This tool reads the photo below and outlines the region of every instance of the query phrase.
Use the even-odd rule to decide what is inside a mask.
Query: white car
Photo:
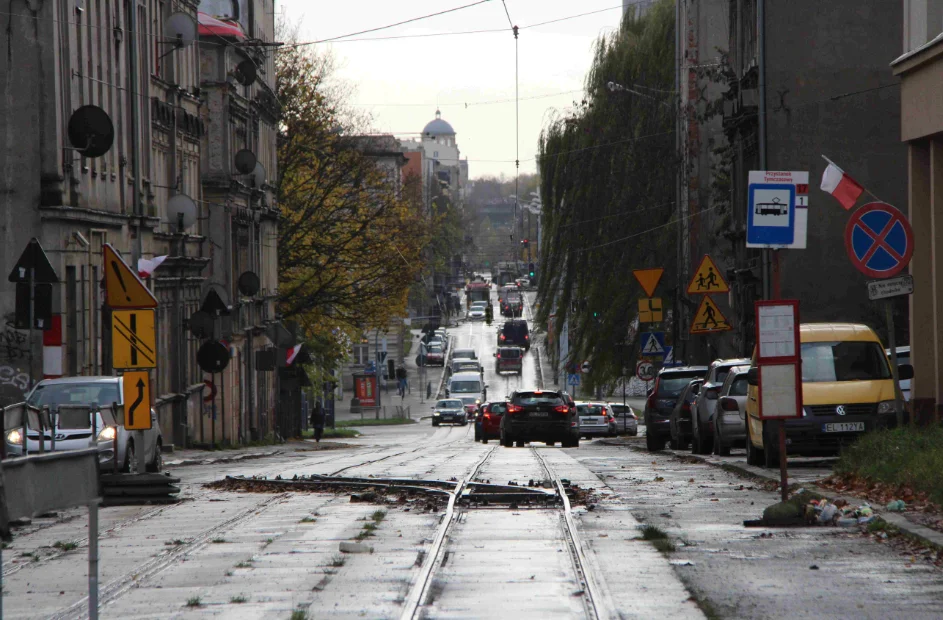
[[[484,301],[478,301],[473,303],[467,314],[467,318],[471,320],[484,320],[486,317],[486,309],[489,304]]]

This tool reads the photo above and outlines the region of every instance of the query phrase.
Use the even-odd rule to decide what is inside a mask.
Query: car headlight
[[[21,431],[17,429],[13,429],[7,433],[6,440],[9,443],[15,445],[22,445],[22,436]]]
[[[480,399],[476,399],[475,403],[476,405],[480,405],[481,404],[481,400]]]
[[[116,435],[116,431],[115,427],[109,426],[106,427],[99,433],[98,438],[99,441],[111,441],[115,439]]]
[[[433,416],[435,417],[440,416],[440,412],[436,411],[437,412],[434,412]]]
[[[887,414],[896,412],[895,402],[893,399],[888,401],[883,401],[878,404],[877,411],[878,414]]]

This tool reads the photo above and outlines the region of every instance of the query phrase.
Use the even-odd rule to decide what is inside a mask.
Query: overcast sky
[[[418,134],[440,106],[442,117],[454,127],[462,156],[468,158],[471,178],[502,173],[512,177],[515,171],[514,40],[501,0],[491,0],[477,6],[401,26],[351,38],[387,37],[504,28],[504,32],[320,44],[325,49],[332,49],[340,65],[340,77],[356,86],[354,100],[372,115],[375,129],[407,137],[408,133]],[[521,28],[519,41],[520,103],[520,172],[534,172],[537,138],[552,109],[568,108],[581,92],[591,58],[593,43],[599,34],[613,32],[621,17],[621,0],[505,0],[512,21]],[[324,39],[385,25],[471,3],[476,0],[279,0],[277,10],[294,22],[300,22],[300,35],[306,40]],[[532,28],[526,26],[594,11],[598,13]],[[498,100],[512,100],[506,103],[480,104]]]

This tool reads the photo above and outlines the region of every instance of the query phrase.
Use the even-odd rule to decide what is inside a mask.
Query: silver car
[[[587,439],[601,436],[608,437],[616,435],[616,425],[614,415],[608,403],[586,402],[577,402],[576,407],[579,423],[580,435]]]
[[[77,376],[40,381],[27,396],[26,404],[41,410],[47,406],[56,424],[55,429],[47,429],[43,434],[44,450],[51,450],[53,437],[56,441],[55,450],[88,449],[93,431],[91,417],[66,415],[69,407],[102,409],[104,413],[96,413],[95,430],[98,439],[99,461],[103,471],[111,471],[115,462],[115,440],[117,436],[117,461],[121,470],[138,473],[136,452],[140,447],[136,446],[132,433],[124,428],[122,419],[114,421],[111,415],[111,404],[115,402],[120,406],[124,403],[121,377],[107,376]],[[162,439],[156,413],[150,409],[152,428],[143,432],[147,471],[160,471],[162,467]],[[8,456],[23,455],[22,427],[6,429],[4,438]],[[40,437],[38,429],[29,428],[26,440],[29,453],[39,453]],[[58,415],[60,406],[64,406],[62,415]]]
[[[622,434],[627,434],[631,436],[637,436],[638,432],[638,416],[634,409],[629,405],[624,405],[620,403],[609,403],[609,407],[613,412],[616,422],[616,432]]]
[[[750,366],[737,366],[730,370],[720,390],[714,417],[714,436],[713,449],[714,453],[723,456],[729,456],[732,447],[740,447],[745,445],[746,436],[745,415],[748,385],[747,376]]]
[[[710,365],[699,392],[691,416],[691,436],[692,442],[691,451],[695,454],[708,454],[712,452],[714,432],[714,416],[719,390],[731,369],[735,367],[750,364],[750,359],[738,359],[716,360]]]

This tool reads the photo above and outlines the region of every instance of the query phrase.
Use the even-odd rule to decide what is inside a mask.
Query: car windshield
[[[520,350],[516,348],[506,348],[499,350],[499,354],[502,359],[515,359],[520,357]]]
[[[577,410],[578,414],[582,416],[601,416],[606,415],[606,411],[604,406],[599,405],[578,405]]]
[[[694,379],[702,377],[704,373],[695,371],[683,372],[664,374],[659,377],[658,382],[658,390],[657,395],[660,397],[671,397],[678,396],[683,389]]]
[[[463,404],[461,400],[455,399],[449,399],[445,400],[441,400],[436,403],[436,409],[459,409],[463,408]]]
[[[53,409],[61,405],[90,405],[96,403],[100,405],[106,405],[119,401],[118,385],[114,382],[104,382],[100,383],[59,383],[38,385],[28,400],[28,404],[38,407],[48,406]]]
[[[487,303],[489,302],[483,301],[477,301],[472,303],[472,308],[483,308],[490,304]]]
[[[494,403],[490,405],[489,410],[492,414],[493,413],[497,414],[506,412],[506,403]]]
[[[456,372],[463,371],[479,371],[479,366],[477,362],[472,362],[466,361],[464,362],[460,362],[453,364],[453,368]]]
[[[563,400],[559,393],[555,392],[517,392],[512,399],[515,404],[524,405],[558,405],[563,404]]]
[[[879,344],[872,342],[852,341],[848,342],[827,342],[805,343],[801,345],[802,382],[832,382],[888,379],[891,375],[883,348]]]
[[[453,381],[450,385],[450,391],[454,393],[475,393],[480,392],[481,384],[479,381],[470,380],[468,381]]]
[[[453,352],[453,359],[477,359],[475,352],[471,350],[457,350]]]
[[[746,396],[748,389],[748,381],[746,375],[742,375],[736,378],[735,378],[730,388],[728,396]]]
[[[509,338],[522,338],[523,336],[528,334],[528,329],[525,323],[506,323],[502,329],[502,333]]]
[[[719,385],[723,384],[730,372],[731,367],[722,367],[717,370],[715,383]]]
[[[428,351],[431,352],[436,352],[440,353],[444,350],[441,344],[437,342],[434,342],[428,345]]]

